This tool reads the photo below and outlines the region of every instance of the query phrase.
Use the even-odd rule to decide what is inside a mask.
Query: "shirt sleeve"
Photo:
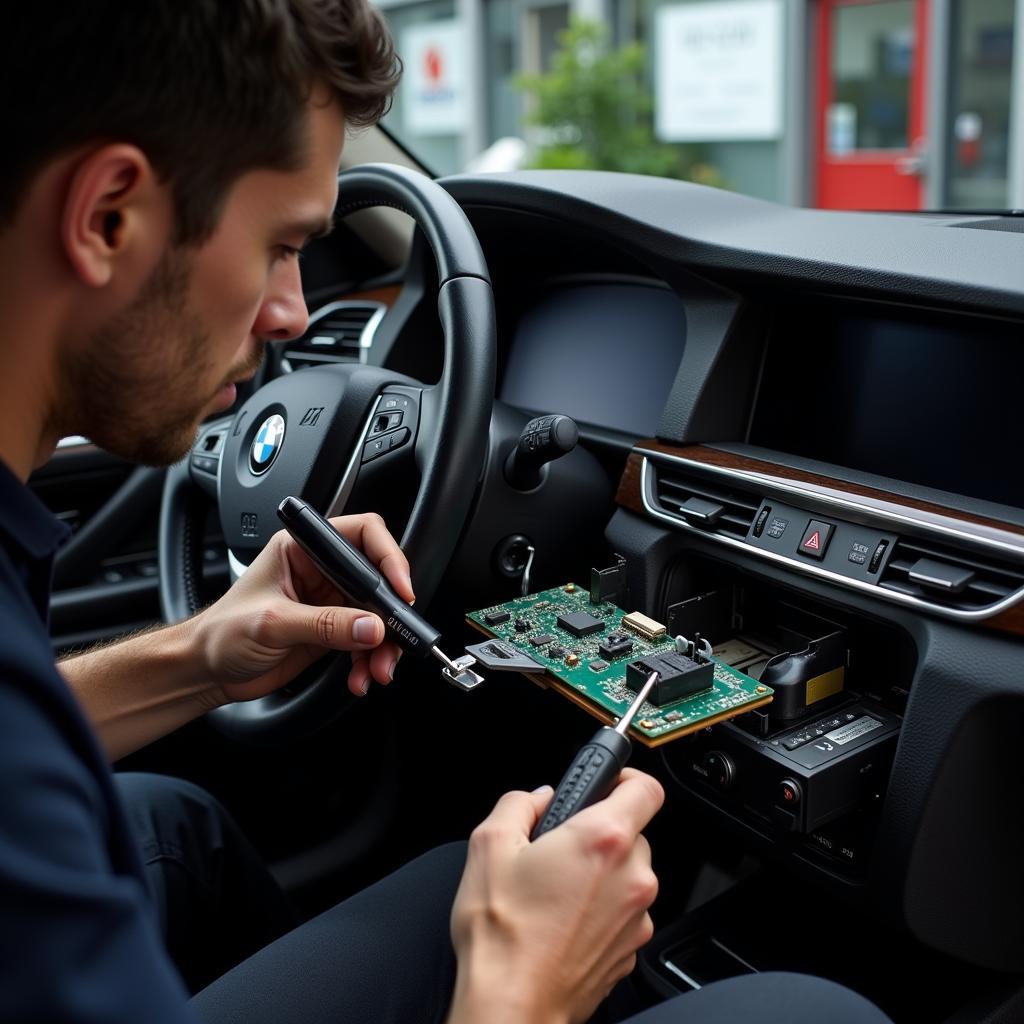
[[[95,754],[85,725],[53,664],[48,645],[41,651],[36,637],[9,631],[8,616],[0,616],[0,785],[0,1018],[22,1022],[73,1022],[77,1024],[198,1024],[184,987],[164,949],[142,880],[113,866],[107,837],[113,797],[100,766],[89,764]]]

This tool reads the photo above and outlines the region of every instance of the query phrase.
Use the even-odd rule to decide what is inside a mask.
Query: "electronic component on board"
[[[623,656],[632,652],[634,647],[633,640],[624,634],[620,633],[612,633],[599,644],[598,650],[602,657],[610,661]]]
[[[579,611],[558,615],[555,623],[562,629],[574,636],[581,639],[592,634],[602,632],[605,627],[604,621],[591,615],[586,612]]]
[[[634,611],[624,616],[622,620],[622,626],[633,631],[648,641],[653,641],[667,634],[666,626],[638,611]]]
[[[616,565],[605,569],[591,569],[590,601],[595,604],[599,604],[605,601],[617,602],[625,593],[626,587],[626,571],[627,563],[625,558],[616,554]]]
[[[714,684],[714,663],[709,660],[703,660],[698,653],[697,660],[674,651],[650,654],[629,664],[626,671],[626,687],[633,692],[639,692],[652,672],[658,672],[658,679],[648,698],[650,703],[658,707],[682,700],[712,688]]]

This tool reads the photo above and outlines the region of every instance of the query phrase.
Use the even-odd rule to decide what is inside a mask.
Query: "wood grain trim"
[[[924,524],[952,527],[971,534],[970,525],[1005,535],[1001,540],[1019,543],[1024,536],[1024,527],[1014,523],[964,512],[934,503],[916,499],[875,488],[700,445],[674,446],[653,439],[638,442],[634,454],[639,450],[681,457],[703,465],[758,474],[764,478],[766,485],[796,483],[812,489],[825,497],[848,501],[852,500],[871,511],[901,514],[915,513],[915,518]],[[639,499],[639,477],[634,488]]]
[[[1024,604],[1018,604],[985,621],[983,625],[998,631],[1019,636],[1024,636]]]
[[[366,301],[381,302],[390,309],[396,302],[402,290],[402,285],[390,285],[377,288],[346,293],[338,296],[334,301]]]
[[[645,512],[641,495],[641,476],[643,456],[635,450],[628,456],[619,484],[616,496],[616,503],[640,514]]]

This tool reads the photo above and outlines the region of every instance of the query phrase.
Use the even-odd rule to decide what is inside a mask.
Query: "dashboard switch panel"
[[[754,525],[766,508],[769,512],[763,531],[759,536],[753,528],[745,541],[746,545],[784,557],[789,561],[817,565],[834,574],[872,584],[876,584],[878,571],[895,542],[895,536],[873,528],[839,520],[826,520],[813,517],[811,511],[772,500],[761,503]],[[798,536],[789,528],[790,524],[803,531]]]

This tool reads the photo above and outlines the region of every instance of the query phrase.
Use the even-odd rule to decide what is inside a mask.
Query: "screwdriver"
[[[659,673],[654,670],[648,677],[631,705],[614,727],[603,726],[579,752],[559,784],[547,809],[531,834],[532,841],[561,824],[571,816],[606,797],[612,790],[631,753],[631,744],[626,731],[658,679]]]
[[[378,614],[383,620],[387,633],[403,650],[420,657],[434,656],[453,674],[458,675],[464,669],[446,656],[437,645],[441,634],[396,594],[382,574],[320,514],[305,502],[289,495],[280,503],[277,512],[286,529],[313,561],[326,578],[354,602]]]

